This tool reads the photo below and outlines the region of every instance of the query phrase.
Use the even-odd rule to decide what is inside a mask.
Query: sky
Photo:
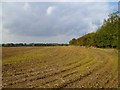
[[[69,43],[69,41],[73,38],[77,38],[84,35],[88,33],[95,32],[102,24],[104,19],[107,18],[110,13],[117,11],[118,7],[117,4],[118,6],[117,2],[3,2],[2,5],[2,10],[0,8],[0,17],[2,17],[2,31],[1,30],[2,34],[2,43],[20,43],[18,42],[27,43],[53,43]],[[0,5],[1,7],[1,3]],[[0,26],[1,28],[1,24]]]

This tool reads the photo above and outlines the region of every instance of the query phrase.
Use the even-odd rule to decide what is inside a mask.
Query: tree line
[[[115,12],[115,13],[110,14],[107,19],[104,19],[104,21],[103,25],[99,28],[98,29],[96,32],[89,33],[81,37],[76,39],[74,38],[71,40],[69,42],[70,45],[87,46],[92,46],[102,48],[108,48],[106,47],[111,48],[117,48],[118,46],[118,35],[120,31],[120,19],[119,12]]]
[[[30,44],[24,43],[15,43],[17,44],[11,43],[6,43],[5,45],[5,43],[0,46],[5,47],[12,47],[25,46],[68,46],[68,44],[64,44],[52,43],[28,43]]]

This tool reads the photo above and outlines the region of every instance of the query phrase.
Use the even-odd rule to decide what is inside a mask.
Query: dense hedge
[[[68,44],[64,44],[52,43],[28,43],[30,44],[22,43],[15,43],[17,44],[11,43],[5,43],[7,44],[2,44],[2,47],[12,47],[25,46],[68,46]]]
[[[120,31],[120,21],[119,12],[115,12],[117,13],[110,14],[108,19],[104,20],[104,22],[102,26],[95,32],[91,33],[89,33],[77,39],[73,38],[75,39],[70,40],[69,44],[72,45],[88,46],[92,46],[105,48],[107,47],[111,48],[115,48],[118,47],[118,31]]]

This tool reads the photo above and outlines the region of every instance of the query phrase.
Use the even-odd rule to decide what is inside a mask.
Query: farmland
[[[2,59],[3,85],[4,88],[55,88],[92,88],[90,87],[97,88],[117,88],[118,86],[118,51],[115,49],[104,49],[89,47],[90,48],[85,47],[73,46],[52,46],[50,47],[3,47],[2,50]]]

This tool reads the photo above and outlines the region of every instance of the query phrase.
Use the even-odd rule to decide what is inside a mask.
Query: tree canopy
[[[118,47],[118,31],[120,31],[120,21],[119,12],[115,12],[115,13],[110,14],[108,18],[109,19],[105,19],[103,25],[95,32],[89,33],[79,38],[75,39],[75,38],[71,40],[70,40],[69,44],[72,45],[87,46],[92,46],[105,48],[107,47],[111,48],[115,48]]]

